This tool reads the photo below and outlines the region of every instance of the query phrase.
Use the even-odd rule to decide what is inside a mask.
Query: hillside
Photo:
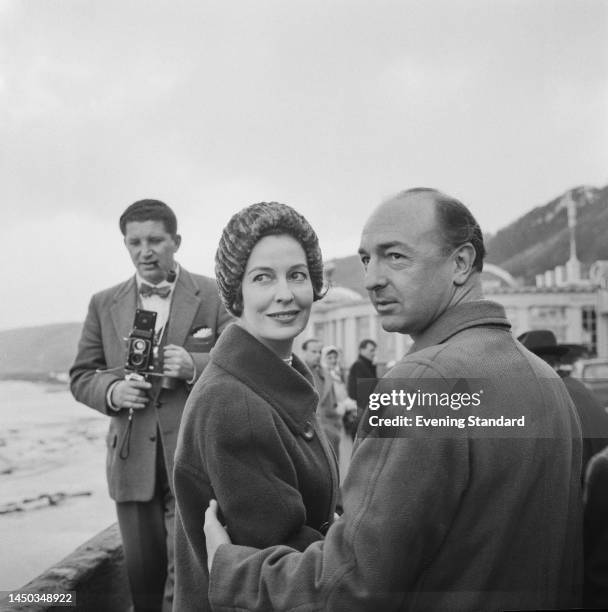
[[[608,188],[577,187],[546,204],[535,208],[498,232],[487,241],[487,261],[501,266],[513,275],[524,279],[527,284],[534,284],[535,275],[565,263],[570,255],[569,234],[565,202],[569,193],[575,202],[577,215],[576,238],[578,259],[587,265],[599,259],[608,259],[608,242],[606,238],[608,231]]]
[[[349,256],[330,260],[326,263],[326,271],[329,270],[327,274],[330,285],[345,287],[354,290],[363,297],[367,297],[367,293],[364,287],[364,277],[362,264],[358,255]]]
[[[21,378],[42,378],[50,372],[60,373],[67,372],[74,358],[78,341],[82,327],[82,323],[63,323],[0,331],[0,379]]]

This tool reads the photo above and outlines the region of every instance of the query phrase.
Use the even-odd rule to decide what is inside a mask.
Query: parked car
[[[602,406],[608,409],[608,359],[597,358],[591,359],[581,359],[575,362],[573,366],[572,376],[579,379],[596,395]]]

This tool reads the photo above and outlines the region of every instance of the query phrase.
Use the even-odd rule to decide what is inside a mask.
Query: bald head
[[[440,249],[442,244],[440,228],[439,227],[434,196],[428,193],[413,193],[403,192],[379,204],[368,220],[363,231],[364,235],[371,228],[373,232],[384,231],[395,234],[406,232],[410,235],[421,238],[431,246],[435,245]]]
[[[483,260],[486,253],[481,228],[468,208],[457,199],[438,190],[429,188],[415,188],[401,192],[385,203],[395,202],[398,206],[398,202],[416,202],[415,206],[422,207],[429,207],[434,210],[435,230],[440,240],[442,252],[447,255],[466,242],[471,243],[475,251],[475,258],[472,266],[476,271],[481,272],[483,268]],[[404,215],[407,208],[403,207]]]

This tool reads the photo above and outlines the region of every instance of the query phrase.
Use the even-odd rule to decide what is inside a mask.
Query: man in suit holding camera
[[[230,319],[221,302],[214,279],[190,273],[176,263],[174,257],[181,243],[175,215],[169,206],[157,200],[141,200],[128,207],[120,218],[119,225],[137,274],[129,280],[94,295],[90,302],[75,361],[70,371],[71,390],[77,400],[111,417],[107,441],[107,475],[110,495],[115,501],[135,611],[170,611],[172,606],[174,500],[172,486],[173,458],[181,416],[190,388],[207,364],[209,351]],[[137,309],[157,312],[151,332],[153,372],[143,376],[126,376],[125,366],[128,356],[132,366],[133,338],[141,335],[141,317],[135,318]]]

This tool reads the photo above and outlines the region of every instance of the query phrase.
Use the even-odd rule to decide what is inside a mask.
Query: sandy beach
[[[79,545],[115,521],[114,505],[108,496],[105,475],[105,437],[108,425],[107,417],[76,402],[65,386],[8,381],[0,383],[0,541],[2,545],[0,559],[0,591],[18,588],[70,553]],[[341,470],[344,475],[350,453],[350,440],[343,436],[341,452]]]
[[[0,383],[0,539],[2,545],[0,559],[0,591],[18,588],[72,551],[79,545],[115,521],[114,504],[108,497],[105,478],[105,435],[108,425],[106,416],[75,402],[65,386],[6,381]]]

